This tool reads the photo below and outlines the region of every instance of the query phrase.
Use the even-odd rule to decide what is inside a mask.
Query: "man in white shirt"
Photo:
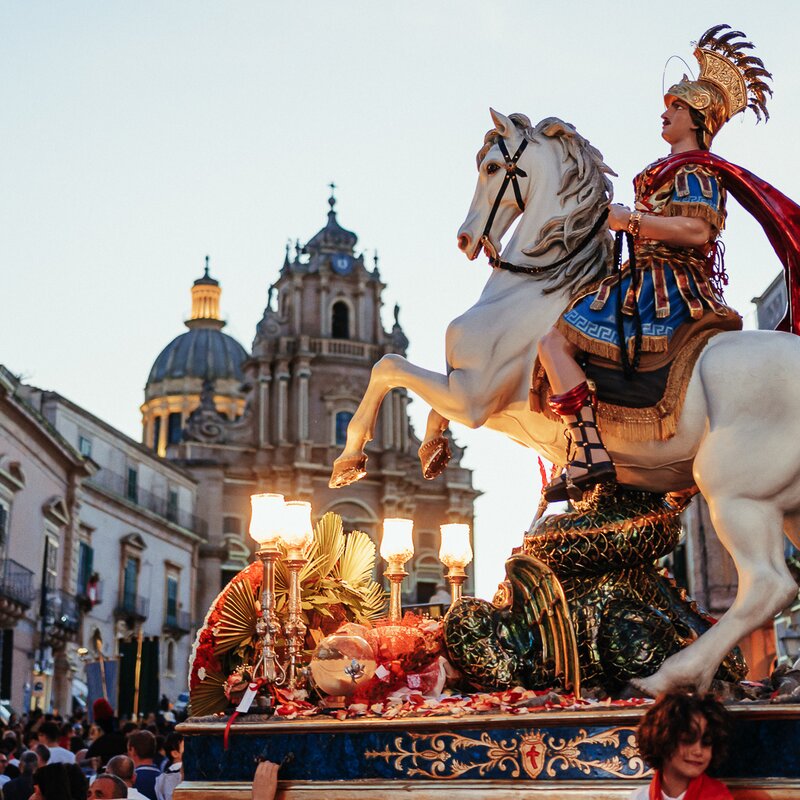
[[[50,721],[45,721],[39,726],[38,737],[39,743],[44,745],[50,750],[50,757],[47,764],[61,763],[75,764],[75,757],[72,752],[58,745],[59,729],[57,723]]]

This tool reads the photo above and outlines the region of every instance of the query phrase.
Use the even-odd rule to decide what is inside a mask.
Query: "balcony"
[[[185,611],[179,611],[173,612],[167,611],[165,616],[163,628],[165,633],[170,635],[174,638],[179,638],[191,631],[191,617],[189,613]]]
[[[174,502],[145,490],[138,486],[131,486],[127,478],[103,467],[87,481],[88,482],[134,505],[152,512],[164,520],[200,535],[205,535],[207,531],[207,525],[205,521],[195,515],[177,507]]]
[[[13,627],[31,605],[35,594],[33,582],[34,572],[10,559],[0,560],[0,626],[5,627]]]
[[[48,639],[51,645],[56,647],[67,641],[74,641],[80,626],[80,614],[76,597],[60,590],[47,589],[45,607],[45,621]]]
[[[336,356],[373,363],[382,355],[382,349],[376,345],[344,339],[312,338],[310,342],[310,349],[315,355]]]
[[[121,600],[114,610],[114,617],[118,620],[124,620],[131,628],[137,622],[142,622],[147,619],[149,608],[149,598],[130,593],[123,593]]]

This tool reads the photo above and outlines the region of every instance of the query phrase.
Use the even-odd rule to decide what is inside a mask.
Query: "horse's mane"
[[[566,253],[573,251],[591,229],[613,197],[613,187],[608,175],[617,175],[605,164],[601,153],[571,125],[555,117],[545,118],[534,127],[526,115],[514,112],[510,118],[522,135],[530,142],[535,142],[543,137],[554,139],[561,147],[566,165],[558,193],[563,206],[569,198],[576,198],[577,206],[565,215],[552,218],[541,230],[538,241],[523,251],[528,256],[541,256],[557,245]],[[608,235],[599,235],[578,253],[554,276],[544,274],[531,278],[550,280],[550,284],[544,291],[549,294],[567,287],[573,296],[583,287],[607,275],[611,266],[614,239]],[[488,151],[501,136],[494,128],[485,135],[483,146],[476,156],[479,167]]]

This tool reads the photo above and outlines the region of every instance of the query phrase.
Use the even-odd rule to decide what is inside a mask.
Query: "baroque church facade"
[[[462,449],[452,442],[453,458],[442,476],[433,481],[423,480],[417,455],[420,442],[409,423],[407,391],[397,388],[388,394],[382,406],[374,440],[368,445],[369,473],[365,479],[341,490],[327,487],[332,463],[342,448],[347,426],[367,386],[372,366],[386,353],[405,354],[408,344],[395,306],[393,329],[385,331],[381,318],[383,284],[376,257],[371,265],[356,250],[357,236],[339,225],[332,195],[326,225],[303,246],[287,252],[277,280],[272,286],[249,353],[224,332],[219,307],[221,288],[208,271],[192,286],[192,315],[186,324],[189,330],[170,343],[155,361],[146,386],[142,412],[144,444],[190,472],[198,483],[197,513],[208,521],[208,541],[201,546],[198,575],[197,612],[202,615],[223,585],[251,560],[253,549],[248,533],[251,493],[280,492],[288,498],[310,500],[315,520],[330,510],[342,515],[346,530],[365,530],[378,546],[383,518],[399,516],[414,518],[415,553],[404,588],[405,603],[426,603],[444,575],[438,557],[440,523],[473,521],[473,503],[479,492],[472,487],[472,471],[461,466]],[[464,592],[470,593],[474,584],[471,573]]]

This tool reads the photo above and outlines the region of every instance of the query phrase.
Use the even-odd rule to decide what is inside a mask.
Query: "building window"
[[[92,451],[92,444],[91,439],[79,434],[78,443],[78,448],[81,455],[87,458],[91,457]]]
[[[182,435],[182,414],[179,412],[171,412],[168,417],[168,421],[167,444],[176,444],[180,443]]]
[[[136,467],[128,467],[127,474],[126,495],[127,499],[134,503],[138,503],[138,473]]]
[[[166,513],[167,519],[172,522],[177,522],[178,518],[179,498],[178,491],[174,489],[170,489],[168,493],[168,497]]]
[[[9,517],[9,506],[2,502],[0,502],[0,549],[4,548],[7,542],[8,537]]]
[[[353,413],[345,411],[336,412],[335,421],[335,443],[338,445],[343,445],[346,443],[347,429],[350,422],[353,416]]]
[[[137,607],[138,579],[139,573],[139,560],[129,555],[125,560],[123,580],[123,609],[129,612],[137,612]]]
[[[153,442],[152,446],[154,450],[158,450],[161,431],[161,416],[155,416],[153,423]]]
[[[79,542],[78,561],[77,594],[84,597],[88,595],[88,586],[93,574],[93,560],[94,552],[92,547],[85,542]]]
[[[176,627],[178,623],[178,577],[174,574],[168,574],[166,581],[166,610],[165,621],[168,626]]]
[[[338,301],[333,304],[332,311],[331,331],[332,338],[339,339],[350,339],[350,319],[349,321],[350,311],[349,307],[344,301]]]
[[[166,649],[166,664],[165,666],[166,672],[174,674],[175,670],[175,642],[168,639]]]

